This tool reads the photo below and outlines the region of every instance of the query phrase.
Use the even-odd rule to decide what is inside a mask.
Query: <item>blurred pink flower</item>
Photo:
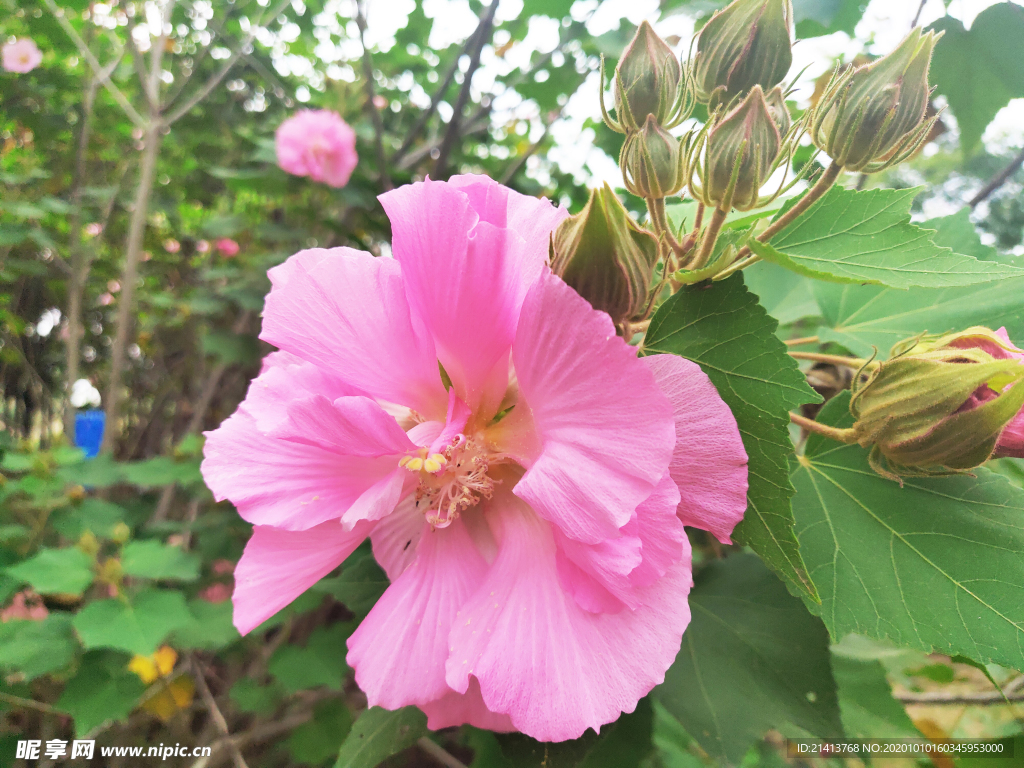
[[[108,281],[107,288],[110,293],[116,293],[120,291],[121,287],[119,281],[113,279]]]
[[[235,568],[235,564],[233,561],[226,559],[217,559],[212,564],[211,569],[214,574],[220,575],[233,573]]]
[[[734,417],[697,364],[669,354],[639,357],[618,335],[607,315],[594,309],[546,267],[550,231],[568,215],[545,200],[523,196],[481,175],[405,185],[380,197],[393,226],[393,260],[345,248],[304,250],[272,270],[261,338],[281,349],[269,356],[238,411],[207,436],[202,472],[217,500],[230,499],[255,529],[235,570],[234,623],[247,633],[342,563],[367,536],[392,584],[348,641],[348,661],[372,707],[419,706],[433,729],[467,723],[495,730],[519,730],[541,740],[568,740],[616,719],[659,683],[677,655],[689,619],[690,551],[683,524],[701,527],[725,543],[746,509],[747,460]]]
[[[15,41],[4,44],[2,48],[2,64],[5,71],[22,74],[27,73],[36,68],[41,63],[43,55],[33,40],[26,38],[20,38]]]
[[[42,601],[41,597],[30,589],[27,589],[17,593],[13,596],[11,604],[0,612],[0,621],[5,622],[12,620],[19,620],[42,621],[48,616],[48,611]]]
[[[95,237],[102,233],[103,227],[99,222],[93,222],[86,225],[85,230],[85,234],[91,237]]]
[[[210,243],[206,240],[198,240],[195,247],[198,253],[204,254],[209,252],[211,248]]]
[[[173,238],[169,238],[164,241],[163,245],[165,250],[169,253],[174,254],[179,252],[181,247],[179,241]]]
[[[388,105],[388,99],[380,94],[374,96],[373,101],[374,106],[378,109],[385,109]]]
[[[232,592],[232,588],[226,584],[218,582],[211,585],[206,588],[199,593],[199,597],[204,600],[213,603],[220,603],[230,599]]]
[[[278,164],[286,172],[299,176],[306,176],[334,187],[342,187],[346,185],[358,161],[355,145],[355,132],[337,113],[326,110],[301,110],[286,120],[279,127],[276,134],[276,148]]]
[[[104,306],[108,306],[114,302],[114,298],[111,293],[104,293],[99,296],[97,301],[99,305]]]
[[[233,257],[238,254],[240,247],[237,242],[229,238],[221,238],[216,241],[215,245],[218,251],[225,257]]]

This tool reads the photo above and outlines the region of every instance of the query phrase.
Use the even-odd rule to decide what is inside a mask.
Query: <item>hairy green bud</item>
[[[736,0],[715,14],[699,33],[693,67],[697,100],[710,106],[727,105],[757,85],[767,92],[785,79],[792,63],[792,37],[793,15],[791,0]]]
[[[788,107],[785,102],[785,98],[781,86],[777,86],[765,94],[765,102],[772,119],[776,126],[781,137],[785,137],[789,132],[792,126],[792,118]]]
[[[553,271],[595,307],[608,313],[617,326],[628,320],[640,318],[647,309],[654,269],[658,254],[658,240],[653,234],[637,225],[609,186],[605,184],[602,188],[593,190],[582,212],[563,221],[553,234],[551,264]]]
[[[637,130],[651,116],[661,125],[673,123],[678,106],[683,74],[681,64],[667,44],[659,37],[648,22],[644,21],[625,50],[616,68],[614,93],[618,120],[626,130]]]
[[[924,120],[929,97],[928,73],[932,52],[938,35],[915,28],[894,51],[880,59],[834,78],[816,106],[812,129],[812,137],[816,145],[848,171],[874,172],[902,161],[911,155],[928,136],[932,122]]]
[[[1004,342],[991,330],[974,327],[965,332],[929,339],[912,339],[895,346],[890,360],[866,368],[867,373],[855,380],[850,408],[856,420],[854,428],[859,444],[871,448],[870,463],[880,474],[889,477],[942,474],[966,471],[987,461],[993,454],[1002,431],[1024,406],[1024,366],[1016,358],[998,353]]]
[[[702,197],[704,203],[725,210],[732,208],[747,210],[757,207],[760,187],[772,172],[781,148],[782,140],[771,111],[759,86],[754,86],[746,98],[716,124],[708,135]]]
[[[620,166],[626,187],[631,193],[646,199],[664,198],[678,193],[685,184],[685,154],[682,150],[680,140],[668,133],[655,119],[653,115],[648,116],[643,128],[628,135],[620,152]]]

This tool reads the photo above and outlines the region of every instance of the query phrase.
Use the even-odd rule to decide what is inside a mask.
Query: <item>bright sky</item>
[[[881,54],[891,50],[908,31],[921,0],[870,0],[866,13],[857,28],[855,39],[843,33],[802,41],[795,46],[793,72],[808,67],[798,84],[797,100],[809,97],[814,79],[832,67],[837,56],[849,60],[866,46],[870,53]],[[596,75],[571,99],[551,131],[557,146],[548,156],[564,170],[576,174],[579,182],[595,183],[607,180],[618,187],[621,183],[616,162],[593,146],[593,133],[582,126],[587,118],[599,118]],[[587,27],[594,36],[617,28],[622,17],[635,24],[646,19],[664,36],[680,35],[679,53],[688,50],[693,31],[693,20],[682,13],[661,18],[657,0],[577,0],[571,14],[581,21],[593,12]],[[485,50],[474,84],[481,90],[490,90],[496,76],[526,64],[534,51],[548,52],[557,45],[558,22],[543,18],[533,18],[527,38],[513,47],[502,60],[495,56],[490,48]],[[431,46],[442,46],[465,39],[475,28],[476,20],[466,0],[426,0],[425,13],[434,20],[430,38]],[[403,26],[414,0],[369,0],[368,17],[370,42],[386,49],[392,44],[395,31]],[[1016,100],[1001,112],[984,136],[986,143],[993,147],[1018,146],[1024,137],[1024,100]],[[495,120],[502,122],[509,117],[538,118],[536,107],[508,95],[495,101]],[[978,13],[1000,0],[952,0],[947,11],[969,26]],[[919,22],[925,26],[946,13],[943,0],[926,0]],[[509,20],[521,12],[523,0],[501,0],[497,17]],[[343,19],[350,0],[334,0]],[[350,59],[358,51],[346,51],[337,58]],[[427,94],[413,93],[410,98],[418,102]],[[531,134],[540,134],[537,125]]]

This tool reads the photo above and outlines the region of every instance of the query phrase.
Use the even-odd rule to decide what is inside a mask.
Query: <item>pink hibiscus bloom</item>
[[[216,241],[215,245],[218,251],[224,256],[229,258],[235,256],[239,253],[240,247],[238,243],[232,239],[228,238],[221,238]]]
[[[595,310],[545,266],[550,232],[568,214],[548,202],[520,195],[483,176],[456,176],[448,182],[422,181],[380,197],[393,225],[393,260],[345,248],[305,250],[272,270],[261,338],[277,346],[237,412],[207,436],[203,474],[218,499],[230,499],[255,529],[235,572],[234,621],[240,632],[249,632],[339,565],[367,537],[392,584],[349,640],[347,660],[372,707],[419,706],[433,729],[466,723],[494,730],[519,730],[541,740],[564,741],[613,721],[665,678],[689,620],[690,552],[683,524],[705,528],[725,543],[745,510],[746,457],[733,416],[697,364],[671,355],[638,358],[603,313]]]
[[[965,337],[958,340],[953,346],[964,348],[979,348],[1000,360],[1015,359],[1024,365],[1024,351],[1016,347],[1010,340],[1004,326],[993,333],[1005,343],[1001,344],[992,342],[988,337],[982,335]],[[995,447],[992,458],[1024,458],[1024,408],[1004,427]],[[970,399],[961,407],[961,411],[968,410],[997,397],[1001,394],[986,386],[982,386],[972,394]],[[1007,385],[1006,390],[1010,389],[1012,385]]]
[[[327,110],[301,110],[283,122],[276,131],[276,149],[278,164],[285,171],[297,176],[305,176],[333,187],[345,187],[358,161],[355,132],[337,113]]]
[[[4,44],[1,51],[3,69],[9,72],[23,74],[30,72],[40,64],[43,58],[42,52],[31,38],[20,38],[12,42]]]

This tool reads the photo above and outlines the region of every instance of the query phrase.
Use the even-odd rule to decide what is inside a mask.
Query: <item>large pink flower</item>
[[[482,176],[458,176],[446,183],[426,180],[380,197],[393,225],[393,260],[344,248],[302,251],[272,271],[261,338],[277,346],[237,412],[207,436],[203,473],[218,499],[230,499],[255,529],[235,572],[235,625],[249,632],[341,563],[367,537],[392,584],[349,640],[347,659],[371,705],[422,707],[432,728],[468,723],[496,730],[519,730],[543,740],[567,740],[618,718],[665,677],[689,620],[690,552],[683,524],[699,526],[725,542],[745,510],[746,458],[734,418],[698,365],[675,356],[640,357],[616,334],[608,315],[595,310],[546,267],[549,233],[568,214],[544,201],[522,196]]]
[[[307,176],[314,180],[335,187],[345,187],[358,161],[355,145],[356,138],[354,130],[336,113],[328,110],[301,110],[283,122],[276,132],[276,149],[278,164],[286,172],[299,176]]]
[[[20,38],[14,41],[4,44],[0,53],[3,69],[9,72],[22,74],[30,72],[41,63],[43,56],[35,42],[29,38]]]

